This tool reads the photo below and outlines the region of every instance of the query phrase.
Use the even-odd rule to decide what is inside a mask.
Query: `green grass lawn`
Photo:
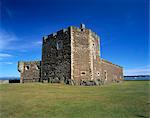
[[[6,84],[0,85],[0,118],[146,118],[150,117],[149,110],[150,102],[149,93],[150,81],[127,81],[117,84],[108,85],[100,86],[74,86],[55,84],[56,85],[39,83],[21,84]]]

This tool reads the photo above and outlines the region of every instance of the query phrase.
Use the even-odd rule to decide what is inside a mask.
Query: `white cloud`
[[[10,65],[14,63],[10,62],[0,62],[1,65],[5,64],[3,65]]]
[[[5,31],[0,31],[0,49],[4,50],[2,49],[8,49],[13,47],[12,44],[14,42],[18,40],[18,39],[13,33],[9,33]]]
[[[0,53],[0,57],[1,59],[4,58],[12,57],[12,55],[4,53]]]
[[[38,45],[40,44],[41,46],[42,42],[43,41],[38,41],[34,43]]]
[[[32,40],[30,40],[30,46],[29,44],[29,40],[25,40],[29,38],[27,37],[23,37],[21,38],[17,37],[14,33],[6,32],[5,30],[1,30],[0,28],[0,50],[24,50],[28,51],[26,50],[35,48],[39,47],[39,49],[42,43],[42,41]]]
[[[142,67],[138,68],[130,69],[125,69],[124,71],[124,75],[150,75],[150,67],[148,65],[147,67],[141,68]]]

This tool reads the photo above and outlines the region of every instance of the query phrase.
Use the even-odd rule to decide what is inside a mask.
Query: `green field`
[[[149,93],[150,81],[126,81],[118,84],[107,85],[101,86],[74,86],[55,84],[56,85],[39,83],[21,84],[0,84],[0,118],[150,118],[149,110],[150,102]]]

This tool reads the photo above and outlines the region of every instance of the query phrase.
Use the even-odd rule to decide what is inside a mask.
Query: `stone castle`
[[[38,82],[59,83],[64,83],[74,85],[98,85],[108,83],[116,82],[120,82],[123,78],[123,68],[117,65],[103,59],[100,56],[101,51],[100,50],[100,39],[98,35],[89,29],[85,28],[85,24],[81,24],[80,28],[72,26],[68,27],[67,29],[63,29],[57,32],[50,35],[46,36],[43,37],[42,49],[42,61],[19,61],[18,64],[18,69],[21,75],[20,80],[21,83],[32,82]]]

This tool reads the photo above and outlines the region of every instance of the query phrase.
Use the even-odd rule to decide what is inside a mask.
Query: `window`
[[[39,70],[41,68],[37,65],[35,65],[36,70]]]
[[[81,76],[85,76],[86,74],[86,72],[85,71],[81,71]]]
[[[100,76],[100,72],[97,72],[97,75]]]
[[[25,70],[29,70],[29,66],[28,64],[25,68]]]
[[[60,39],[58,42],[57,40],[56,48],[57,46],[57,50],[59,50],[63,48],[63,43]]]
[[[44,72],[44,76],[48,75],[46,74],[48,73]]]
[[[107,81],[107,71],[105,69],[104,74],[105,81]]]

